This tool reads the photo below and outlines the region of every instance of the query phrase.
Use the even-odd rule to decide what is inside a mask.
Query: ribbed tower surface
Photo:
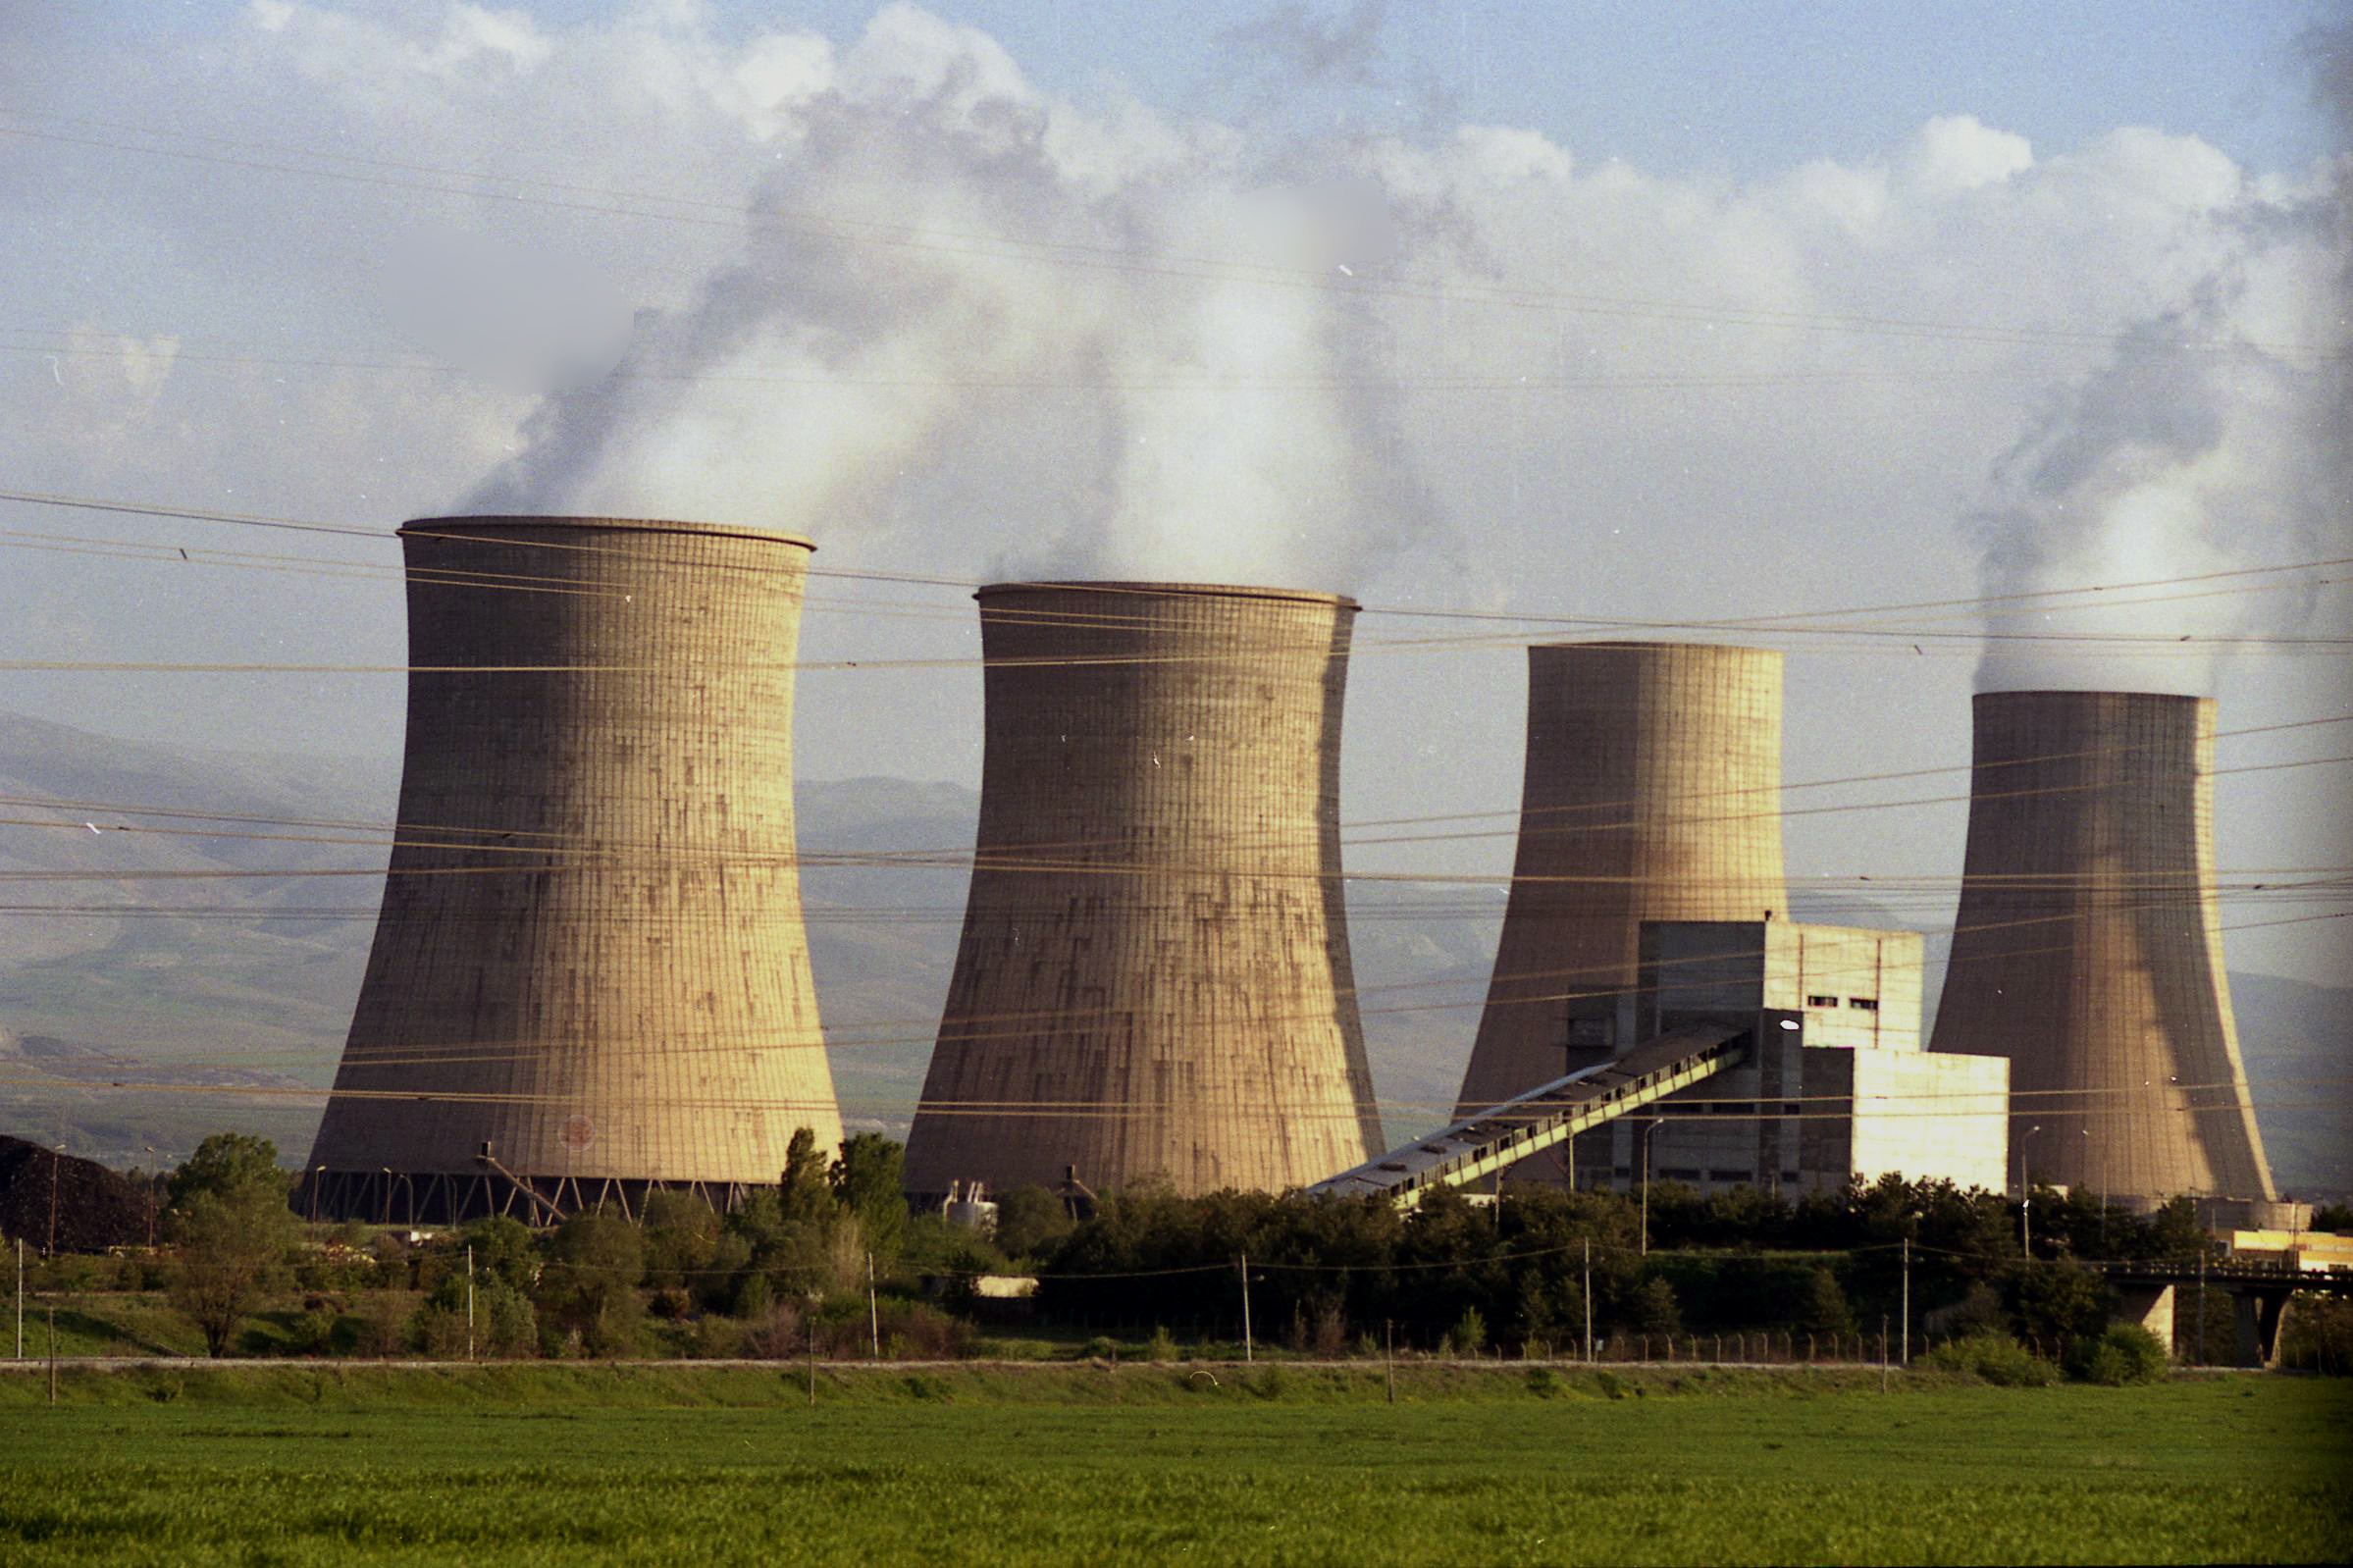
[[[514,1206],[515,1185],[476,1158],[484,1143],[506,1173],[572,1207],[626,1183],[774,1183],[794,1128],[808,1125],[828,1150],[841,1135],[808,957],[796,862],[792,756],[794,671],[808,542],[748,529],[610,519],[469,516],[405,526],[411,672],[397,836],[374,945],[336,1086],[312,1156],[326,1207],[395,1215]]]
[[[1337,802],[1342,696],[1354,601],[1284,591],[1138,583],[996,585],[979,591],[985,672],[985,748],[975,868],[946,1013],[906,1154],[909,1190],[928,1194],[977,1178],[998,1189],[1062,1181],[1069,1167],[1096,1189],[1164,1176],[1181,1193],[1299,1186],[1362,1161],[1380,1138],[1352,978],[1339,871]]]
[[[1779,809],[1783,659],[1774,652],[1712,645],[1584,643],[1531,647],[1524,804],[1513,877],[1490,993],[1461,1091],[1458,1114],[1468,1116],[1564,1073],[1572,1041],[1587,1050],[1628,1049],[1619,1006],[1638,986],[1641,924],[1646,920],[1764,920],[1787,915]]]
[[[2227,990],[2214,879],[2211,781],[2215,716],[2211,700],[2147,693],[2018,691],[1976,696],[1972,789],[1959,927],[1930,1049],[2011,1058],[2011,1176],[2137,1199],[2202,1194],[2268,1200],[2275,1196],[2248,1095]]]

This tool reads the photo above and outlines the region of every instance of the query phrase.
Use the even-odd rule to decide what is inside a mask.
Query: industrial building
[[[1460,1115],[1471,1115],[1581,1066],[1607,1060],[1636,1044],[1634,1011],[1645,920],[1769,920],[1787,917],[1780,814],[1782,657],[1773,652],[1724,646],[1607,642],[1531,647],[1525,778],[1514,876],[1490,987],[1458,1100]]]
[[[2153,693],[2010,691],[1976,696],[1971,797],[1960,916],[1931,1050],[2007,1057],[2012,1065],[2011,1179],[2079,1187],[2136,1207],[2187,1193],[2236,1201],[2232,1217],[2244,1226],[2293,1228],[2273,1187],[2240,1059],[2222,956],[2212,827],[2213,702]]]
[[[1139,583],[1009,583],[978,592],[985,669],[984,758],[975,860],[950,995],[905,1156],[909,1191],[930,1197],[977,1180],[998,1191],[1073,1177],[1096,1191],[1160,1178],[1181,1193],[1299,1186],[1363,1159],[1380,1137],[1354,991],[1340,878],[1337,806],[1342,697],[1354,601],[1335,596],[1266,589]]]
[[[1800,1027],[1762,1034],[1742,1064],[1577,1141],[1572,1155],[1579,1186],[1624,1188],[1644,1177],[1681,1181],[1708,1191],[1749,1184],[1790,1192],[1834,1191],[1890,1174],[1998,1191],[2004,1188],[2009,1064],[1997,1055],[1929,1055],[1921,1049],[1922,939],[1917,933],[1756,920],[1730,922],[1656,921],[1643,924],[1635,1029],[1646,1040],[1704,1021],[1748,1019],[1766,1010],[1788,1015]]]
[[[803,926],[793,812],[793,679],[809,542],[751,529],[602,518],[471,517],[413,522],[400,531],[408,572],[410,681],[397,836],[364,985],[299,1202],[319,1215],[444,1222],[496,1211],[543,1221],[590,1203],[635,1209],[651,1185],[696,1189],[723,1207],[749,1186],[775,1183],[793,1131],[806,1125],[828,1150],[841,1138]]]

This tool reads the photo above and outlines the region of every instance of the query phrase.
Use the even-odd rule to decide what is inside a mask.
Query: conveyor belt
[[[1401,1208],[1413,1208],[1435,1187],[1466,1185],[1738,1065],[1750,1053],[1752,1029],[1723,1023],[1680,1028],[1641,1044],[1626,1055],[1555,1080],[1308,1188],[1309,1193],[1328,1195],[1386,1194]]]

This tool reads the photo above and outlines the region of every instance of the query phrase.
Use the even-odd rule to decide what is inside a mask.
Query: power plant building
[[[1647,920],[1760,921],[1787,918],[1780,815],[1782,655],[1768,651],[1709,645],[1604,642],[1530,648],[1527,751],[1517,856],[1494,972],[1459,1098],[1458,1115],[1466,1116],[1634,1046],[1642,926]]]
[[[2151,693],[2013,691],[1975,697],[1972,788],[1960,916],[1932,1050],[2006,1056],[2012,1064],[2011,1169],[2013,1179],[2083,1188],[2140,1206],[2190,1193],[2243,1201],[2248,1223],[2263,1224],[2276,1197],[2250,1101],[2229,1000],[2216,893],[2212,815],[2213,702]]]
[[[751,1185],[776,1182],[794,1129],[808,1126],[826,1150],[841,1137],[804,932],[795,844],[792,737],[794,670],[809,542],[747,528],[598,518],[463,517],[404,526],[411,672],[397,832],[373,949],[336,1083],[308,1167],[306,1202],[323,1215],[444,1222],[496,1211],[542,1219],[603,1202],[633,1212],[654,1185],[698,1190],[724,1207]]]
[[[977,1180],[996,1191],[1074,1177],[1094,1190],[1164,1178],[1181,1193],[1300,1186],[1359,1162],[1380,1142],[1342,906],[1337,810],[1340,727],[1353,601],[1272,589],[1138,583],[1013,583],[978,592],[985,670],[985,750],[975,862],[950,996],[905,1157],[908,1190],[930,1197]]]
[[[1709,1192],[1747,1185],[1796,1192],[1836,1190],[1892,1174],[1915,1180],[1947,1179],[1963,1188],[2004,1189],[2009,1063],[1998,1056],[1931,1055],[1920,1049],[1922,938],[1913,932],[1758,921],[1645,922],[1636,1028],[1647,1039],[1700,1020],[1747,1020],[1766,1009],[1790,1015],[1796,1029],[1762,1038],[1743,1065],[1658,1103],[1655,1114],[1629,1118],[1578,1140],[1573,1156],[1578,1186],[1624,1188],[1643,1178],[1680,1181]]]

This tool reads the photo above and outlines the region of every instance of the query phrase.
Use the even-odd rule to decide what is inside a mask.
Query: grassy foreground
[[[67,1375],[62,1404],[48,1408],[38,1377],[0,1377],[0,1561],[67,1562],[998,1563],[1198,1560],[1212,1563],[2341,1561],[2353,1556],[2345,1467],[2353,1389],[2337,1381],[2223,1377],[2137,1388],[2011,1390],[1919,1383],[1883,1397],[1874,1379],[1414,1369],[1387,1405],[1378,1371],[1166,1367],[825,1371],[812,1409],[798,1369],[538,1368],[433,1371],[263,1369]]]

